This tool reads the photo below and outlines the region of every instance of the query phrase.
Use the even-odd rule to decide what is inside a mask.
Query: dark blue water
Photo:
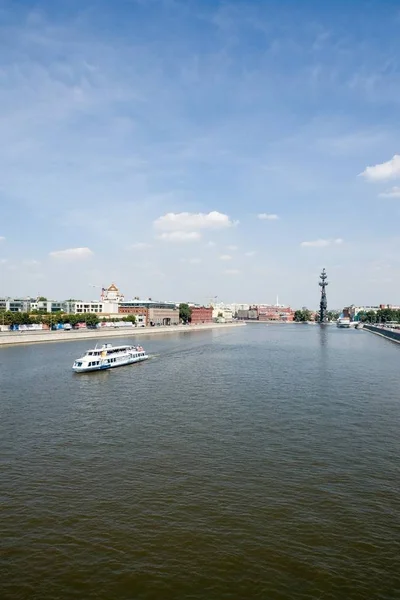
[[[400,346],[363,331],[341,330],[331,327],[256,324],[237,329],[178,334],[139,340],[155,357],[145,363],[104,372],[76,375],[70,369],[73,361],[91,342],[64,343],[0,348],[0,599],[9,599],[216,599],[400,599]]]

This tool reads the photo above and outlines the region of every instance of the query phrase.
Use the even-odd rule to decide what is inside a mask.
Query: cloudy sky
[[[97,298],[98,287],[115,281],[128,298],[135,296],[204,302],[212,296],[228,302],[274,302],[278,293],[281,302],[312,307],[318,304],[318,274],[325,265],[329,275],[328,302],[334,307],[349,303],[400,302],[400,5],[397,1],[337,2],[258,0],[59,0],[0,0],[0,295],[43,295],[54,298]]]

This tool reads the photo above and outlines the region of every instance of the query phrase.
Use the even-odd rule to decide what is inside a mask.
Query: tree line
[[[376,311],[360,311],[357,316],[357,319],[361,321],[361,322],[372,323],[400,322],[400,310],[388,308],[384,308]]]
[[[305,322],[309,321],[314,320],[311,312],[307,309],[304,309],[300,310],[296,310],[294,316],[294,321],[297,322]],[[339,313],[335,311],[328,311],[327,313],[327,317],[328,321],[336,321],[339,317]],[[318,314],[315,319],[318,320]]]
[[[0,313],[0,325],[6,325],[10,326],[17,325],[44,324],[50,326],[58,324],[69,324],[73,326],[79,323],[84,323],[88,326],[95,326],[101,322],[117,322],[122,321],[135,323],[136,319],[135,315],[128,315],[115,318],[106,319],[105,317],[101,318],[96,314],[92,313],[72,314],[59,312],[49,313],[33,312],[29,313],[25,312],[18,312],[4,311]]]

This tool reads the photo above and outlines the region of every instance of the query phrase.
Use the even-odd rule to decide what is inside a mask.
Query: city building
[[[248,310],[238,310],[237,317],[240,320],[276,321],[292,322],[294,319],[294,312],[290,307],[282,305],[259,305],[255,306],[250,306]]]
[[[231,307],[226,305],[221,305],[221,304],[213,307],[213,313],[212,311],[213,320],[216,321],[227,322],[231,322],[233,319],[233,312]]]
[[[0,299],[0,311],[21,312],[29,312],[31,304],[32,299],[28,297],[29,298],[16,298],[4,297]]]
[[[240,320],[258,320],[258,312],[257,307],[250,307],[247,309],[239,309],[237,313],[237,318]]]
[[[65,312],[72,314],[83,314],[87,313],[102,314],[106,312],[110,312],[114,314],[118,314],[118,305],[115,305],[115,310],[107,311],[104,308],[104,303],[96,301],[88,301],[74,300],[65,302]]]
[[[179,309],[174,302],[163,302],[159,301],[134,299],[136,300],[124,301],[119,303],[118,310],[119,314],[146,314],[147,324],[152,325],[175,325],[179,324]],[[147,309],[147,313],[141,312],[137,312],[138,308],[143,309]]]
[[[113,304],[118,304],[124,301],[124,295],[120,291],[118,287],[113,283],[107,288],[102,288],[101,299],[102,302],[107,302]]]
[[[384,305],[376,306],[368,306],[370,305],[361,306],[349,305],[351,306],[344,307],[341,316],[345,318],[350,318],[350,320],[357,320],[357,314],[362,313],[372,312],[376,313]]]
[[[61,312],[68,312],[67,307],[68,303],[63,301],[42,300],[36,299],[38,300],[32,300],[30,303],[29,311],[36,311],[50,313]]]
[[[291,308],[287,306],[277,305],[260,305],[257,307],[258,311],[258,321],[281,321],[292,322],[294,319],[294,312]]]
[[[203,307],[195,306],[191,308],[191,323],[194,324],[213,323],[213,307]]]
[[[118,305],[118,313],[125,316],[130,315],[134,315],[136,318],[136,322],[140,322],[146,325],[149,323],[149,309],[143,306],[130,306],[131,303],[128,302]]]

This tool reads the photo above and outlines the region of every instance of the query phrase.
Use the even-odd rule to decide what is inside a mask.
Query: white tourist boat
[[[87,372],[99,370],[103,370],[126,365],[143,361],[148,359],[149,357],[141,346],[134,346],[128,345],[114,346],[111,344],[103,344],[103,345],[87,351],[82,357],[75,360],[72,369],[77,373]]]
[[[357,323],[353,321],[349,320],[351,319],[347,317],[340,317],[337,321],[337,327],[340,328],[351,328],[355,327]]]

